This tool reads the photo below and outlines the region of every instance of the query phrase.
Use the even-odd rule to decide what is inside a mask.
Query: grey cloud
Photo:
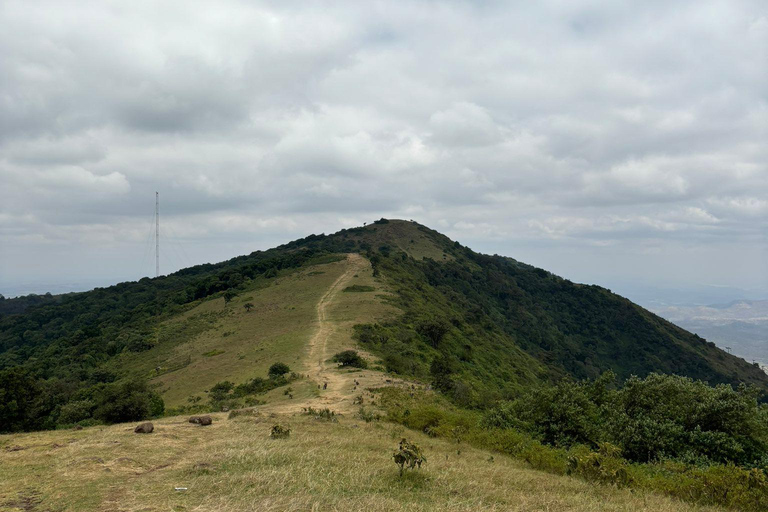
[[[120,277],[147,271],[129,258],[146,231],[156,189],[161,191],[163,218],[191,247],[197,262],[223,258],[314,232],[331,231],[382,216],[413,218],[489,251],[534,257],[575,274],[608,254],[625,254],[627,274],[652,271],[666,253],[669,265],[694,280],[696,267],[703,277],[730,247],[752,255],[765,250],[768,186],[768,72],[768,18],[760,0],[655,2],[551,1],[540,3],[399,1],[381,4],[253,2],[32,3],[8,0],[0,18],[0,168],[0,284],[32,272],[25,260],[38,262],[55,273],[87,274],[95,259],[121,265]],[[722,275],[735,281],[765,274],[752,259]],[[574,251],[575,260],[562,263],[544,250],[556,244]],[[695,248],[699,263],[689,264],[678,245]],[[645,267],[626,254],[660,254]]]

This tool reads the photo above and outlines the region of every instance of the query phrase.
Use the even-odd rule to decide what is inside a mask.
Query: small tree
[[[225,305],[227,304],[236,297],[236,293],[234,291],[230,290],[226,290],[223,295],[224,301],[225,301]]]
[[[337,363],[339,363],[343,366],[347,366],[361,368],[367,368],[367,363],[356,351],[352,350],[347,350],[338,353],[334,355],[332,360]]]
[[[273,379],[281,377],[287,373],[291,371],[289,366],[286,363],[278,362],[271,365],[268,371],[268,376]]]
[[[247,312],[249,312],[254,308],[254,304],[250,302],[244,304],[244,307]]]
[[[400,441],[398,450],[393,455],[394,462],[400,467],[400,476],[402,476],[405,469],[415,469],[416,467],[420,468],[422,463],[426,462],[426,458],[422,453],[420,448],[416,444],[409,442],[404,438]]]

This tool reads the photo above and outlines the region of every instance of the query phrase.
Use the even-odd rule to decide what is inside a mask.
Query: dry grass
[[[190,361],[186,365],[152,379],[151,383],[157,385],[168,407],[184,405],[188,397],[193,395],[204,396],[204,391],[220,381],[229,380],[237,384],[257,376],[265,377],[269,366],[276,361],[284,362],[300,372],[304,348],[317,323],[315,309],[318,301],[329,287],[345,270],[347,263],[341,261],[306,268],[270,282],[268,287],[243,291],[225,307],[223,298],[207,301],[165,324],[167,330],[181,330],[185,324],[202,315],[216,320],[211,328],[189,338],[175,339],[122,362],[123,368],[133,368],[143,376],[152,376],[155,368],[176,368],[178,361]],[[248,313],[243,306],[247,302],[254,304],[254,309]]]
[[[367,423],[345,416],[339,423],[321,422],[304,415],[272,417],[266,414],[229,420],[220,413],[211,427],[192,426],[182,417],[157,421],[155,434],[134,435],[130,424],[73,431],[44,432],[0,437],[0,460],[3,474],[0,484],[0,510],[123,511],[282,511],[327,510],[407,511],[433,510],[662,511],[716,510],[686,505],[664,497],[601,486],[533,470],[508,458],[472,448],[410,432],[388,423]],[[421,445],[428,459],[422,470],[409,473],[401,479],[390,455],[403,435]],[[293,429],[288,440],[270,440],[270,427],[277,422]],[[175,491],[174,487],[186,487],[187,491]]]

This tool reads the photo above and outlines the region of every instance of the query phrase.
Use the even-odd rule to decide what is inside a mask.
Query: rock
[[[154,428],[153,424],[150,422],[145,422],[140,424],[134,429],[134,433],[141,433],[148,434],[153,432]]]
[[[188,421],[191,423],[196,424],[203,426],[211,425],[212,423],[212,419],[210,416],[206,415],[204,416],[194,416],[190,417]]]

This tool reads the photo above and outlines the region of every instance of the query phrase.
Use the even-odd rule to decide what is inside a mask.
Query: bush
[[[486,427],[519,429],[531,433],[546,444],[569,447],[580,443],[593,447],[608,442],[619,447],[623,457],[636,462],[648,462],[671,458],[701,464],[729,462],[745,466],[768,467],[768,406],[758,404],[759,391],[742,386],[735,390],[728,385],[710,386],[703,382],[677,376],[652,374],[644,379],[632,377],[619,390],[608,390],[613,375],[609,373],[595,381],[577,382],[564,381],[556,386],[526,392],[512,402],[505,403],[490,411],[483,420]]]
[[[59,414],[58,421],[59,424],[69,424],[76,423],[91,418],[96,405],[92,400],[78,400],[76,401],[72,401],[62,406]]]
[[[164,402],[158,394],[148,389],[145,382],[129,381],[118,384],[108,385],[98,394],[96,406],[93,417],[108,423],[114,423],[143,420],[164,414]]]
[[[289,437],[291,429],[284,427],[280,425],[274,425],[271,430],[270,437],[274,439],[283,439]]]
[[[276,378],[281,377],[290,372],[290,368],[286,363],[278,362],[271,365],[268,371],[268,376],[273,379]]]
[[[415,469],[416,467],[420,468],[422,463],[426,462],[426,458],[416,444],[409,442],[404,438],[399,442],[399,447],[393,455],[393,460],[399,467],[399,473],[401,477],[406,469]]]
[[[315,417],[313,419],[333,422],[337,422],[338,420],[336,416],[336,413],[328,408],[320,409],[315,409],[310,406],[310,407],[303,408],[304,414]]]
[[[627,461],[621,457],[621,449],[609,443],[601,443],[597,451],[591,451],[583,446],[568,458],[568,473],[578,475],[588,480],[623,486],[629,485],[631,481]]]
[[[352,350],[345,350],[334,355],[332,359],[333,362],[340,363],[343,368],[347,366],[352,367],[363,368],[367,368],[367,363],[356,351]]]

